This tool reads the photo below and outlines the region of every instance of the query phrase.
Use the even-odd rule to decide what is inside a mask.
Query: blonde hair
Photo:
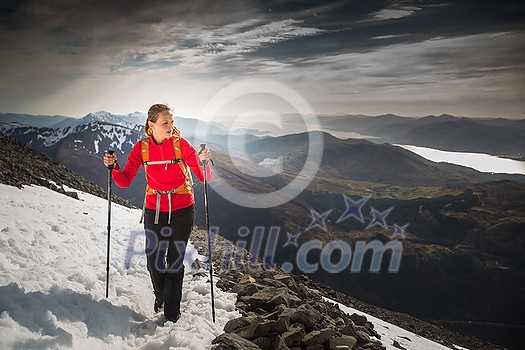
[[[151,127],[150,129],[149,122],[155,123],[158,119],[158,116],[160,112],[165,111],[173,112],[173,109],[169,106],[170,105],[158,103],[160,104],[155,104],[150,107],[147,114],[147,117],[144,128],[144,132],[147,136],[151,136],[152,134]],[[173,128],[174,129],[174,133],[180,136],[180,131],[174,125]]]

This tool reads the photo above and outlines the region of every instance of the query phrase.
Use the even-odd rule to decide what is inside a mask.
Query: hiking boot
[[[164,302],[163,298],[156,297],[155,300],[154,305],[154,309],[155,313],[156,313],[162,310],[162,309]]]
[[[175,323],[177,322],[181,315],[181,314],[179,311],[175,317],[166,317],[166,320]]]

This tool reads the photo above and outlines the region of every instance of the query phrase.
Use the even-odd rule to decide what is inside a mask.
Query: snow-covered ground
[[[223,292],[215,288],[216,324],[212,322],[209,284],[205,276],[194,276],[187,265],[181,309],[182,316],[176,324],[169,322],[163,324],[162,316],[153,312],[153,294],[144,256],[134,256],[129,269],[125,269],[125,257],[131,237],[141,231],[142,225],[138,223],[141,211],[112,204],[110,284],[109,299],[105,300],[107,223],[107,201],[89,194],[79,193],[80,201],[42,187],[31,186],[20,189],[0,184],[0,331],[0,349],[45,349],[62,348],[85,349],[191,349],[200,350],[210,348],[212,339],[223,333],[224,324],[229,320],[240,316],[234,307],[236,295]],[[144,236],[140,235],[132,248],[136,251],[143,251]],[[193,260],[197,253],[190,247],[187,262]]]
[[[333,304],[337,304],[341,310],[349,314],[355,313],[366,316],[367,320],[371,322],[374,326],[374,330],[381,335],[381,340],[384,346],[389,350],[400,350],[393,345],[395,341],[404,348],[408,350],[450,350],[450,348],[427,339],[394,325],[372,316],[353,308],[346,306],[328,298],[323,298],[327,301]],[[455,349],[462,350],[468,350],[459,346],[455,346]]]
[[[188,247],[182,304],[182,315],[178,323],[163,322],[162,316],[153,312],[153,296],[144,256],[133,255],[129,269],[125,267],[127,250],[142,251],[144,246],[142,227],[138,222],[141,211],[112,204],[110,284],[109,299],[105,298],[106,273],[107,201],[79,191],[79,201],[40,186],[27,186],[22,189],[0,184],[0,335],[0,349],[148,349],[210,349],[212,340],[223,332],[223,328],[227,321],[240,316],[234,307],[236,295],[215,288],[216,323],[212,323],[210,289],[207,277],[194,274],[189,265],[198,255],[192,246]],[[374,325],[388,350],[395,350],[393,340],[410,350],[448,349],[441,345],[365,314]],[[351,313],[363,313],[342,305],[341,309]]]

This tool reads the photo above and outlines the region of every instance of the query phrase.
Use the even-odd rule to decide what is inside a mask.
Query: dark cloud
[[[414,43],[438,37],[456,37],[491,32],[520,31],[525,30],[525,2],[520,0],[500,1],[471,1],[467,0],[437,1],[408,1],[309,1],[305,2],[285,1],[269,2],[268,6],[275,8],[280,16],[296,13],[296,18],[304,21],[303,25],[317,28],[323,31],[321,35],[305,38],[298,38],[293,42],[283,42],[259,51],[260,56],[303,57],[309,53],[328,54],[343,51],[364,52],[399,43]],[[383,11],[398,11],[405,8],[405,15],[397,18],[387,19],[378,18],[373,15]]]
[[[127,0],[104,1],[62,0],[4,0],[0,5],[0,44],[3,50],[0,59],[1,89],[0,106],[23,106],[21,95],[43,100],[60,94],[70,86],[81,82],[87,86],[90,79],[101,83],[109,78],[139,76],[151,85],[161,75],[179,82],[188,77],[203,84],[250,75],[264,75],[288,82],[316,99],[330,101],[335,105],[344,105],[345,100],[334,100],[334,96],[356,96],[365,101],[375,98],[375,93],[387,93],[397,98],[391,105],[407,103],[399,93],[410,90],[411,86],[422,94],[421,99],[433,95],[445,96],[446,90],[438,87],[457,88],[456,94],[465,94],[465,86],[475,86],[469,94],[480,91],[490,75],[494,91],[506,91],[505,99],[523,97],[523,65],[525,21],[525,3],[521,0],[489,1],[455,0],[446,1],[428,0],[343,0],[294,1],[290,0],[229,0],[223,1],[201,0],[153,0],[149,1]],[[334,92],[330,97],[323,97],[322,90]],[[468,95],[469,102],[477,97]],[[321,88],[312,87],[312,81]],[[98,109],[110,109],[109,105]]]

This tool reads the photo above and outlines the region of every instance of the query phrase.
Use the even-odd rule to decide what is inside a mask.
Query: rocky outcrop
[[[100,187],[81,176],[75,173],[61,164],[9,137],[0,132],[0,183],[21,188],[24,185],[39,185],[69,196],[78,199],[77,192],[69,189],[70,188],[92,194],[103,198],[107,198],[107,190]],[[114,195],[112,197],[112,202],[132,207],[131,203]],[[101,171],[107,173],[107,171],[101,163]]]
[[[231,269],[222,269],[225,255],[233,257],[237,257],[243,262],[249,261],[261,271],[262,265],[258,260],[251,257],[248,252],[234,245],[221,236],[215,236],[214,255],[214,270],[221,279],[217,284],[220,288],[238,294],[237,308],[243,316],[231,322],[224,329],[226,335],[240,337],[234,331],[252,325],[254,318],[260,322],[277,319],[288,315],[281,308],[271,311],[265,309],[265,301],[276,302],[278,293],[281,297],[287,294],[292,295],[291,302],[297,295],[301,300],[301,305],[314,305],[321,300],[323,296],[386,321],[450,348],[454,348],[455,343],[470,349],[491,350],[503,348],[428,323],[403,313],[391,311],[368,304],[318,283],[303,275],[285,274],[278,270],[271,270],[257,273],[253,270],[235,271]],[[364,316],[354,315],[339,317],[340,310],[334,305],[328,304],[328,306],[317,306],[321,311],[314,307],[307,310],[316,310],[324,317],[331,318],[339,332],[322,345],[327,349],[361,349],[368,336],[372,342],[371,346],[377,346],[380,340]],[[264,349],[302,349],[302,344],[298,347],[290,347],[286,344],[291,342],[297,344],[307,335],[306,327],[311,321],[306,317],[301,317],[303,307],[294,316],[297,322],[291,321],[288,330],[283,333],[270,333],[269,336],[256,338],[251,340],[241,338]],[[201,242],[195,247],[206,256],[207,239],[206,230],[193,230],[190,240],[194,243]],[[234,349],[244,349],[223,340],[224,334],[215,341],[216,346],[215,350]],[[348,326],[343,322],[349,317],[355,326]],[[276,298],[268,298],[273,287]],[[316,332],[309,336],[319,342],[319,336],[315,338]],[[312,311],[311,319],[316,319],[315,311]],[[399,343],[389,344],[399,349]],[[304,327],[297,325],[304,321]],[[247,305],[251,301],[255,303]]]
[[[326,302],[318,291],[296,281],[293,276],[275,271],[223,271],[219,276],[218,287],[227,291],[236,293],[238,297],[236,305],[242,316],[227,323],[224,328],[225,333],[214,340],[214,350],[251,349],[246,341],[262,350],[283,350],[368,349],[375,350],[385,349],[380,340],[380,335],[374,330],[374,326],[364,316],[356,314],[349,315],[339,309],[338,305]],[[234,341],[242,338],[245,342]]]

